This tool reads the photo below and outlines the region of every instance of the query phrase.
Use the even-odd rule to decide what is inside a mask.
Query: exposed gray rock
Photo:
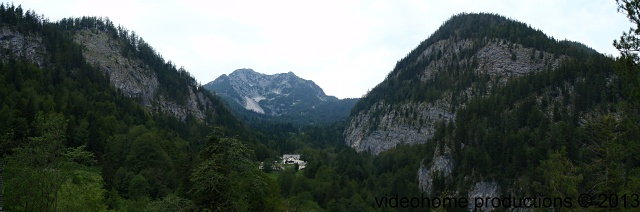
[[[446,91],[442,97],[432,102],[423,102],[407,101],[390,104],[381,99],[368,109],[359,112],[351,116],[344,133],[346,144],[358,151],[369,151],[373,154],[377,154],[401,144],[412,144],[423,143],[432,137],[437,123],[442,121],[447,122],[455,120],[455,108],[461,108],[465,106],[467,100],[480,95],[472,90],[474,84],[460,91],[455,98],[459,101],[455,106],[451,105],[453,97],[452,91]],[[471,40],[472,39],[456,40],[452,38],[436,42],[424,50],[416,63],[428,58],[436,58],[426,65],[422,72],[419,72],[417,77],[422,81],[432,79],[438,72],[447,71],[449,66],[453,63],[463,67],[477,62],[474,74],[486,74],[499,85],[504,85],[508,80],[529,73],[549,69],[556,69],[565,57],[539,51],[503,40],[497,39]],[[471,52],[473,48],[477,50],[470,55],[462,57],[462,52]],[[490,84],[487,90],[491,90]]]
[[[46,51],[42,42],[42,38],[38,36],[34,35],[25,35],[14,30],[12,30],[7,27],[2,27],[0,30],[0,48],[9,51],[1,51],[0,56],[2,56],[2,60],[12,57],[20,57],[24,58],[29,61],[36,64],[40,67],[43,67],[45,63],[45,59]]]
[[[225,101],[238,116],[247,118],[249,120],[271,120],[301,124],[314,124],[331,123],[340,120],[345,120],[357,99],[339,99],[333,96],[326,95],[322,89],[312,81],[303,79],[291,72],[268,75],[257,72],[251,69],[238,69],[228,75],[224,74],[214,80],[204,85],[205,88],[216,93]]]
[[[186,104],[177,104],[158,94],[158,89],[161,85],[158,81],[155,71],[145,64],[141,60],[124,57],[120,52],[120,43],[111,38],[106,32],[86,30],[79,30],[74,36],[74,41],[83,46],[83,54],[88,63],[95,64],[105,73],[109,76],[110,81],[113,86],[123,92],[125,96],[136,99],[152,111],[156,111],[170,114],[184,121],[188,115],[192,115],[201,120],[205,118],[205,111],[213,106],[212,102],[202,93],[207,91],[198,91],[195,85],[184,85],[189,87]],[[39,34],[35,33],[26,35],[7,27],[1,27],[0,32],[0,50],[0,57],[5,61],[9,58],[23,58],[30,62],[37,64],[41,68],[47,64],[46,49]]]
[[[87,30],[77,32],[74,40],[83,46],[83,54],[88,63],[97,64],[109,77],[112,85],[123,92],[125,96],[139,99],[145,106],[150,107],[153,101],[159,85],[155,72],[146,66],[142,61],[125,58],[120,52],[120,46],[118,41],[110,38],[108,34],[104,33],[95,33]]]
[[[443,177],[445,177],[445,181],[450,178],[454,167],[454,163],[451,157],[447,155],[448,156],[440,156],[434,157],[433,161],[431,162],[431,166],[429,167],[422,163],[418,171],[418,176],[419,186],[422,191],[431,196],[433,189],[433,181],[437,174],[442,174]]]
[[[170,114],[181,120],[185,120],[188,115],[192,115],[198,119],[203,121],[206,116],[206,110],[214,106],[212,102],[201,93],[207,91],[198,91],[195,85],[183,85],[188,87],[188,93],[184,94],[188,97],[185,104],[179,104],[158,93],[158,88],[162,86],[159,82],[155,71],[138,59],[134,59],[123,56],[120,52],[120,43],[112,38],[106,33],[98,31],[82,30],[75,33],[74,41],[83,46],[83,54],[86,60],[90,63],[98,65],[102,71],[108,75],[112,85],[123,92],[126,96],[137,99],[144,105],[152,111]]]
[[[387,106],[384,101],[376,103],[370,110],[358,113],[356,116],[352,117],[345,131],[345,139],[348,145],[356,149],[356,151],[369,151],[373,154],[377,154],[385,150],[393,148],[399,144],[413,144],[425,142],[432,137],[435,130],[435,125],[437,120],[453,120],[456,114],[450,113],[442,101],[434,103],[417,103],[413,102],[399,105]],[[402,115],[407,115],[411,118],[398,118]]]
[[[499,185],[494,182],[477,182],[471,190],[469,191],[468,196],[469,203],[468,207],[470,211],[479,209],[483,211],[490,211],[494,209],[491,204],[492,203],[486,204],[487,197],[490,200],[494,198],[500,198],[499,189]],[[476,205],[474,200],[477,198],[480,198],[484,200],[484,205]]]
[[[300,78],[291,72],[269,75],[256,72],[251,69],[238,69],[228,75],[222,75],[215,80],[205,85],[206,88],[228,97],[229,100],[239,105],[245,109],[259,113],[274,116],[279,116],[297,110],[293,108],[300,107],[300,103],[306,103],[308,107],[312,107],[327,101],[329,99],[337,102],[338,99],[332,96],[327,96],[321,88],[312,81]]]

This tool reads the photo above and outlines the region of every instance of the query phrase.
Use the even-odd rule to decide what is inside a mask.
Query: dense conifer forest
[[[122,44],[121,55],[142,60],[155,72],[162,83],[161,93],[183,104],[186,84],[204,90],[187,71],[165,60],[148,44],[134,33],[103,18],[92,17],[70,18],[53,22],[33,11],[24,11],[21,6],[0,4],[0,29],[40,37],[47,53],[42,67],[7,50],[0,62],[0,158],[4,169],[2,181],[2,209],[10,211],[388,211],[423,211],[427,208],[379,207],[378,199],[398,194],[407,197],[421,197],[417,173],[421,165],[430,163],[434,154],[445,152],[445,146],[456,159],[451,177],[438,176],[434,179],[432,197],[465,196],[473,183],[480,179],[500,183],[501,194],[577,198],[581,193],[593,196],[594,201],[609,205],[613,201],[598,194],[629,195],[630,206],[639,205],[637,194],[640,189],[640,87],[637,48],[637,32],[632,30],[614,43],[623,55],[616,58],[602,55],[579,43],[555,40],[525,24],[492,14],[460,14],[451,17],[430,37],[398,62],[385,81],[374,88],[355,105],[352,114],[371,107],[375,99],[428,101],[442,95],[444,90],[473,83],[480,94],[456,110],[455,121],[439,123],[434,137],[423,144],[401,145],[376,155],[356,151],[344,144],[345,122],[316,126],[301,127],[290,123],[254,123],[249,127],[236,119],[214,94],[208,96],[216,105],[202,121],[191,116],[183,121],[169,115],[150,110],[112,86],[104,72],[84,59],[82,48],[71,39],[76,30],[103,31]],[[558,69],[530,73],[487,90],[488,78],[463,73],[474,66],[454,67],[431,80],[419,83],[415,76],[431,59],[422,60],[424,64],[411,63],[432,43],[451,37],[458,39],[476,39],[477,44],[493,38],[499,38],[567,58]],[[281,156],[296,152],[307,163],[305,169],[258,170],[261,161],[268,167]],[[637,5],[619,1],[620,10],[639,26]],[[455,211],[466,211],[466,208],[446,208]],[[477,28],[486,24],[493,28]]]

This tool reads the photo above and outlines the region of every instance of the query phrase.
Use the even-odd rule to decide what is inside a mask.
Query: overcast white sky
[[[230,1],[160,0],[137,1],[133,0],[55,0],[22,0],[12,2],[26,9],[31,9],[55,21],[65,17],[98,16],[108,17],[115,23],[135,32],[158,51],[164,58],[184,67],[203,85],[223,74],[228,74],[239,68],[251,68],[258,72],[269,74],[293,72],[300,77],[314,81],[328,94],[341,98],[360,97],[384,79],[398,61],[434,32],[443,22],[453,15],[463,12],[486,12],[495,13],[527,23],[553,37],[581,42],[605,54],[619,55],[611,43],[631,26],[623,14],[617,13],[615,0],[545,0],[527,1],[505,0],[410,0],[406,1],[392,0],[327,0],[317,1],[283,0]]]

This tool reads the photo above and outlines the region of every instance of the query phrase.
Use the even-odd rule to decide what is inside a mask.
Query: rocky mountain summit
[[[337,98],[325,95],[322,89],[312,81],[303,79],[298,77],[292,72],[270,75],[263,74],[256,72],[251,69],[239,69],[228,75],[222,75],[212,82],[205,85],[205,88],[212,90],[218,93],[233,97],[233,101],[241,105],[247,110],[253,111],[260,114],[265,114],[275,116],[281,115],[300,104],[309,104],[333,100],[337,100]]]
[[[245,116],[260,117],[265,119],[269,119],[290,122],[313,124],[331,122],[346,118],[348,112],[355,103],[355,99],[347,99],[341,100],[333,96],[326,95],[322,89],[312,81],[303,79],[297,76],[292,72],[269,75],[256,72],[251,69],[238,69],[228,75],[224,74],[213,81],[204,85],[205,88],[214,92],[223,98],[236,112]]]

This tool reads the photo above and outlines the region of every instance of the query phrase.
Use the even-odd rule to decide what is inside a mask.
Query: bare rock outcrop
[[[0,30],[0,48],[6,51],[0,51],[0,56],[2,56],[2,60],[5,60],[9,58],[13,58],[17,57],[24,58],[29,61],[36,64],[40,67],[43,67],[45,63],[45,56],[47,52],[42,42],[42,38],[34,34],[26,35],[22,33],[12,30],[7,27],[2,27]]]
[[[203,120],[206,116],[206,110],[213,107],[213,103],[201,92],[208,92],[203,89],[197,89],[197,85],[186,85],[188,93],[183,94],[187,97],[185,103],[179,103],[158,92],[159,88],[163,85],[159,82],[156,71],[152,69],[146,64],[142,60],[131,57],[126,57],[121,54],[121,45],[119,41],[110,37],[106,32],[87,30],[81,30],[76,32],[74,39],[75,42],[83,46],[83,54],[85,58],[89,63],[97,65],[109,78],[112,85],[121,91],[127,96],[136,99],[152,111],[166,113],[172,115],[180,120],[185,120],[187,116],[192,115],[199,120]]]
[[[88,30],[77,31],[74,41],[83,46],[83,54],[87,62],[98,65],[102,71],[108,75],[112,85],[123,92],[125,96],[138,99],[146,106],[150,107],[159,86],[159,83],[155,72],[146,66],[142,61],[126,58],[120,53],[120,44],[115,40],[110,38],[108,34],[104,33],[94,33]]]
[[[376,155],[383,151],[393,148],[399,144],[411,144],[424,143],[433,136],[437,123],[455,121],[455,109],[464,107],[467,100],[480,95],[472,90],[474,83],[456,93],[451,90],[445,91],[441,98],[431,101],[420,102],[411,100],[393,103],[389,103],[383,99],[379,100],[367,109],[352,115],[344,132],[346,144],[358,151],[369,151]],[[557,68],[564,57],[522,46],[502,39],[470,39],[458,40],[450,38],[436,42],[425,49],[414,64],[419,63],[423,60],[430,60],[417,76],[422,82],[433,79],[438,73],[450,71],[451,66],[462,67],[474,67],[471,71],[476,75],[488,76],[490,81],[496,81],[498,86],[503,85],[510,79],[532,72]],[[491,82],[486,90],[491,90]],[[459,100],[454,103],[452,99]],[[391,76],[390,81],[396,76]]]
[[[447,181],[451,176],[452,170],[453,172],[454,164],[453,159],[449,156],[436,156],[433,160],[430,166],[428,166],[422,163],[418,171],[418,176],[419,186],[422,191],[429,195],[431,195],[433,191],[434,181],[435,177],[444,177],[441,180]]]

